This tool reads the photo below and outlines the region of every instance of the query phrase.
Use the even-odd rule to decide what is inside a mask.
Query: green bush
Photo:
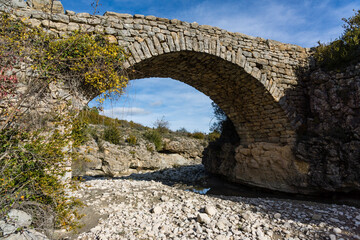
[[[352,63],[359,61],[360,55],[360,10],[354,11],[355,15],[347,19],[343,18],[342,20],[346,23],[343,25],[344,31],[340,38],[328,44],[324,44],[319,42],[319,46],[316,47],[314,57],[318,64],[328,70],[339,70],[347,66]]]
[[[161,134],[158,130],[149,130],[144,133],[144,137],[149,141],[153,143],[154,143],[155,146],[157,151],[161,151],[163,147],[162,135]]]
[[[201,132],[195,132],[190,135],[190,136],[196,139],[200,139],[201,140],[205,139],[205,134]]]
[[[111,125],[111,126],[106,127],[104,131],[104,140],[109,142],[115,144],[119,145],[121,141],[121,135],[120,131],[115,125]]]
[[[219,137],[220,139],[220,135],[221,135],[218,131],[214,131],[210,133],[207,135],[207,138],[209,142],[213,142],[217,140]]]
[[[87,122],[81,121],[78,119],[77,119],[73,122],[71,131],[72,130],[71,134],[73,141],[73,146],[76,147],[81,145],[82,144],[83,144],[89,140],[90,129],[89,128]]]
[[[130,136],[126,139],[126,143],[127,141],[130,145],[134,146],[135,144],[136,146],[137,140],[136,136],[132,135],[128,135]]]
[[[0,219],[12,208],[24,206],[24,205],[37,209],[34,213],[35,220],[39,222],[54,218],[56,226],[65,226],[69,228],[74,228],[77,224],[75,220],[81,217],[75,209],[81,204],[79,201],[67,196],[65,189],[70,185],[59,180],[59,176],[63,176],[66,172],[63,167],[66,163],[66,153],[62,150],[69,144],[67,134],[62,134],[58,131],[49,132],[40,130],[32,133],[25,132],[18,129],[8,129],[0,131]]]

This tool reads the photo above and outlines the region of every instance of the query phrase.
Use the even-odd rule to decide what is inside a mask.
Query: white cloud
[[[142,108],[134,107],[129,107],[131,108],[125,107],[116,107],[114,108],[104,109],[102,112],[103,115],[111,117],[123,118],[125,116],[145,116],[150,114],[152,113]]]
[[[152,107],[157,107],[163,105],[163,101],[159,100],[160,101],[151,102],[150,105]]]
[[[195,18],[201,24],[213,25],[233,32],[239,32],[253,36],[272,39],[286,43],[290,43],[308,47],[315,46],[317,41],[327,42],[338,37],[342,33],[341,26],[342,25],[341,18],[353,15],[351,9],[358,9],[359,5],[354,1],[344,1],[340,4],[333,1],[268,1],[260,0],[258,1],[252,1],[247,4],[241,1],[237,2],[233,1],[225,1],[220,4],[213,2],[203,2],[190,9],[184,10],[180,13],[185,19]]]

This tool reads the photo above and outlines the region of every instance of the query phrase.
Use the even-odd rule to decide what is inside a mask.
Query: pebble
[[[199,213],[197,216],[197,221],[201,223],[204,223],[209,224],[211,220],[208,215],[203,213]]]
[[[155,214],[160,214],[162,212],[162,208],[159,206],[154,207],[151,211],[151,212]]]
[[[216,214],[217,212],[216,208],[213,206],[209,205],[205,207],[205,212],[210,216],[212,216]]]
[[[92,212],[105,216],[91,229],[79,233],[74,239],[168,239],[172,240],[201,239],[242,239],[246,240],[257,239],[291,239],[296,240],[331,239],[341,232],[343,239],[350,239],[358,233],[358,226],[354,220],[360,215],[360,210],[354,207],[302,202],[289,200],[252,198],[228,196],[218,196],[202,195],[189,191],[185,191],[179,187],[169,186],[165,184],[173,179],[164,180],[166,176],[180,178],[181,174],[173,171],[168,174],[166,170],[152,175],[148,173],[131,178],[126,177],[117,179],[94,179],[81,183],[79,189],[72,193],[74,197],[80,197],[86,201]],[[316,214],[321,215],[321,223],[310,221],[317,219]],[[108,199],[103,202],[98,196]],[[329,237],[329,229],[333,231]]]
[[[313,214],[312,219],[317,221],[321,220],[322,216],[319,214]]]

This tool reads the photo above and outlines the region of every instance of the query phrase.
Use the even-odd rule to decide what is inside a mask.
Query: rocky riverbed
[[[80,189],[72,194],[83,200],[86,205],[82,210],[86,215],[82,220],[84,225],[77,234],[58,232],[57,239],[174,239],[315,239],[360,239],[360,209],[350,206],[299,201],[262,198],[251,198],[217,195],[203,195],[190,191],[184,190],[183,186],[203,177],[201,164],[175,169],[171,169],[154,172],[141,173],[115,179],[95,178],[88,179],[80,184]]]

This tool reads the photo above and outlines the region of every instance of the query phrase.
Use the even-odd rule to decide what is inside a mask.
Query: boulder
[[[32,222],[32,218],[30,215],[23,211],[15,209],[11,209],[7,216],[8,218],[8,222],[14,223],[14,225],[21,228],[22,227],[28,227],[30,226]]]

